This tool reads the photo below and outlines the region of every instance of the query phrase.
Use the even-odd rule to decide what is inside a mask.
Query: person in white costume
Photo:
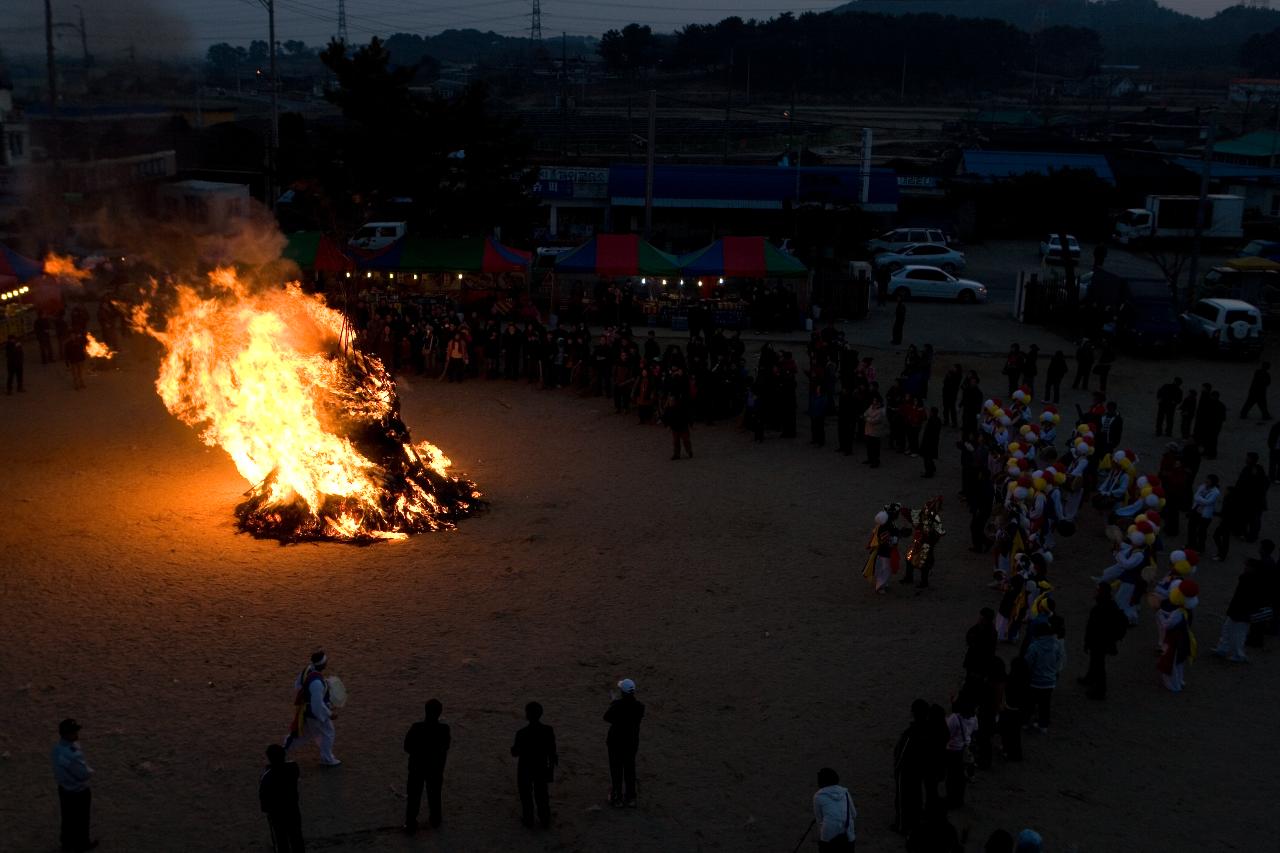
[[[1131,625],[1136,625],[1138,620],[1138,610],[1133,598],[1136,584],[1147,561],[1147,555],[1143,547],[1144,537],[1139,531],[1131,530],[1129,534],[1129,540],[1120,545],[1116,552],[1115,561],[1099,576],[1092,579],[1096,582],[1104,582],[1114,584],[1116,604],[1125,614]]]
[[[342,763],[333,753],[335,734],[333,721],[335,717],[329,683],[323,672],[329,663],[324,650],[318,650],[311,655],[310,662],[295,680],[295,711],[289,734],[285,742],[286,750],[290,750],[301,741],[315,741],[319,747],[321,763],[326,766],[337,766]]]

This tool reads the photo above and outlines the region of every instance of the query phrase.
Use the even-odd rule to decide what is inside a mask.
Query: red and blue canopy
[[[803,277],[808,275],[808,270],[799,260],[785,253],[761,237],[723,237],[703,249],[681,257],[680,262],[683,275],[694,277],[754,278]]]
[[[598,235],[583,245],[556,258],[555,269],[560,274],[591,274],[603,276],[645,276],[679,275],[680,265],[677,258],[656,248],[635,234]]]
[[[40,262],[27,258],[4,246],[0,246],[0,277],[8,277],[16,279],[20,283],[24,283],[42,274],[44,268]]]

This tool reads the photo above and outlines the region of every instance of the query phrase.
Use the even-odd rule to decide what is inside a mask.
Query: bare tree
[[[1168,283],[1175,307],[1180,306],[1178,283],[1186,266],[1191,258],[1191,250],[1180,242],[1160,246],[1149,247],[1142,255],[1150,260],[1158,267]]]

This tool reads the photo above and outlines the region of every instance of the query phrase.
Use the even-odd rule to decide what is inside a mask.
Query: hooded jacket
[[[1036,637],[1031,643],[1023,656],[1030,670],[1030,687],[1038,689],[1051,689],[1056,687],[1061,658],[1061,648],[1056,637],[1052,633]]]
[[[829,785],[818,790],[814,795],[813,800],[815,821],[818,825],[818,836],[820,841],[826,842],[838,838],[843,832],[849,841],[854,841],[856,837],[855,831],[856,809],[853,805],[851,795],[847,788],[839,785]]]

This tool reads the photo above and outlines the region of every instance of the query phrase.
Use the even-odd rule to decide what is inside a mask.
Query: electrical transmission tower
[[[1250,8],[1265,9],[1270,9],[1271,5],[1271,0],[1250,0],[1247,4]]]
[[[530,38],[532,42],[541,42],[542,38],[542,30],[540,0],[532,0],[530,31]]]
[[[338,40],[344,44],[348,42],[348,35],[345,0],[338,0],[337,36]]]

